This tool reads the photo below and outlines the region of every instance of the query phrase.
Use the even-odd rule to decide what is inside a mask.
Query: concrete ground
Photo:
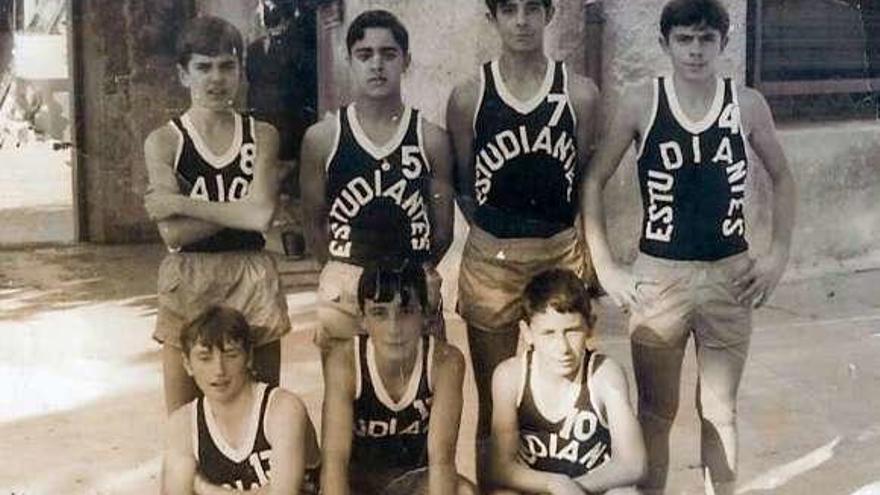
[[[155,273],[163,251],[157,246],[98,247],[89,245],[24,251],[0,251],[0,439],[0,494],[157,494],[164,415],[159,348],[150,338],[155,315]],[[752,350],[741,388],[739,410],[741,433],[741,492],[784,494],[880,494],[872,484],[880,480],[880,372],[876,365],[880,351],[880,299],[877,295],[880,271],[865,270],[790,280],[781,285],[768,307],[757,312]],[[295,329],[283,342],[283,384],[303,396],[314,421],[319,424],[322,385],[317,351],[308,341],[314,322],[314,293],[304,292],[289,296]],[[689,354],[684,370],[682,406],[673,434],[669,494],[700,494],[702,489],[698,466],[698,424],[693,410],[694,358]],[[629,368],[630,362],[621,314],[604,306],[600,326],[600,347]],[[458,466],[467,475],[473,477],[474,386],[467,376]],[[450,314],[449,339],[466,351],[463,322]]]

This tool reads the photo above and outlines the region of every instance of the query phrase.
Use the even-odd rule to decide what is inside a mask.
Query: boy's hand
[[[618,307],[625,307],[630,308],[641,304],[644,300],[641,290],[645,285],[653,285],[657,282],[650,280],[642,279],[633,275],[630,271],[617,265],[613,265],[606,270],[597,273],[600,282],[605,291]]]
[[[771,255],[752,262],[748,270],[734,279],[734,284],[738,291],[737,300],[740,304],[750,303],[755,308],[762,306],[768,299],[780,281],[788,260],[786,255]]]
[[[149,216],[154,221],[161,221],[173,216],[179,214],[179,202],[182,196],[178,194],[174,194],[160,191],[148,190],[144,197],[144,205]]]
[[[550,495],[585,495],[586,491],[573,480],[567,476],[559,474],[554,476],[547,486],[548,491]]]

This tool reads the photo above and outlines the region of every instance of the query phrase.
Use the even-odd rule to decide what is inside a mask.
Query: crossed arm
[[[180,137],[167,125],[152,132],[145,142],[144,151],[150,185],[145,196],[145,206],[150,217],[158,223],[160,234],[168,247],[175,248],[209,236],[225,227],[263,232],[269,228],[276,204],[278,188],[277,160],[279,143],[278,133],[271,125],[261,122],[255,122],[255,139],[258,152],[254,164],[254,176],[250,184],[247,195],[238,202],[209,202],[190,198],[181,194],[174,175],[174,156]]]

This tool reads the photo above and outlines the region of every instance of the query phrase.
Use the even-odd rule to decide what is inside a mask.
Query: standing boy
[[[401,99],[401,79],[410,62],[407,30],[394,15],[384,10],[370,10],[352,20],[346,39],[355,98],[352,104],[341,107],[336,115],[314,125],[306,133],[302,148],[302,196],[311,250],[324,266],[319,279],[319,315],[323,328],[317,340],[324,345],[331,339],[350,339],[360,325],[356,296],[357,282],[365,266],[380,264],[400,266],[404,260],[422,267],[429,275],[433,326],[443,325],[439,305],[440,279],[434,268],[445,253],[451,241],[453,221],[450,152],[445,132],[422,118],[420,112],[404,104]]]
[[[551,0],[487,0],[489,19],[503,42],[501,57],[482,66],[478,77],[455,87],[448,103],[447,118],[456,156],[459,204],[470,225],[459,277],[459,312],[467,323],[468,339],[479,400],[477,435],[477,472],[485,472],[484,458],[491,416],[491,376],[497,364],[515,354],[519,336],[518,323],[522,316],[521,291],[531,277],[547,268],[560,267],[571,269],[580,276],[587,276],[584,244],[575,226],[581,173],[591,151],[598,90],[590,80],[570,73],[564,63],[546,58],[543,34],[555,11]]]
[[[720,494],[733,493],[737,466],[736,395],[749,347],[751,331],[751,308],[763,304],[775,288],[787,264],[795,207],[795,187],[766,101],[757,91],[739,86],[717,74],[717,60],[728,41],[729,15],[719,0],[672,0],[663,8],[660,43],[672,63],[673,73],[625,91],[609,132],[589,169],[583,195],[585,230],[600,281],[611,298],[630,309],[630,331],[639,402],[638,411],[649,455],[649,474],[643,487],[651,493],[663,492],[669,464],[669,434],[678,406],[681,363],[689,335],[694,337],[698,366],[698,410],[701,420],[701,456],[708,491]],[[631,273],[613,260],[606,237],[602,191],[630,144],[637,145],[638,175],[643,207],[640,252]],[[769,173],[773,191],[771,252],[756,262],[748,254],[744,214],[747,165],[746,145],[750,145]]]
[[[553,269],[536,275],[524,290],[524,336],[531,347],[521,356],[511,358],[498,366],[493,377],[492,445],[490,478],[496,494],[511,493],[548,493],[552,495],[596,493],[635,493],[634,486],[646,470],[646,453],[639,425],[630,405],[626,377],[620,366],[609,358],[587,347],[587,341],[593,336],[594,318],[586,288],[571,270]]]
[[[417,264],[399,270],[367,268],[359,279],[357,296],[367,334],[336,343],[328,352],[325,380],[322,426],[323,450],[322,485],[324,494],[399,495],[435,494],[442,495],[474,493],[469,483],[456,473],[455,454],[461,414],[464,362],[461,351],[425,332],[428,297],[424,271]]]
[[[183,331],[181,338],[183,364],[203,395],[178,409],[170,416],[163,464],[162,493],[169,495],[200,495],[227,494],[232,491],[278,495],[316,494],[320,457],[314,429],[305,407],[298,397],[283,389],[254,380],[252,373],[252,332],[242,314],[233,309],[213,305],[194,319]]]
[[[240,82],[243,39],[234,26],[219,18],[209,16],[193,19],[183,32],[177,44],[178,70],[181,83],[190,90],[190,108],[181,116],[153,131],[144,142],[145,156],[150,185],[144,200],[147,209],[169,251],[159,270],[157,323],[154,338],[163,344],[163,365],[166,405],[169,413],[196,397],[195,384],[184,370],[180,350],[180,332],[186,322],[212,304],[222,304],[241,310],[254,332],[254,369],[263,380],[277,385],[280,369],[280,338],[291,328],[274,258],[263,250],[264,240],[262,233],[269,227],[274,211],[278,186],[277,171],[278,135],[273,127],[236,112],[232,107]]]

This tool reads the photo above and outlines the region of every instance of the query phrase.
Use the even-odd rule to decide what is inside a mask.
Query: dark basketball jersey
[[[701,122],[693,122],[684,114],[677,100],[671,78],[661,77],[654,81],[654,110],[651,123],[643,136],[637,163],[643,207],[643,219],[640,249],[647,254],[667,259],[712,261],[748,250],[745,234],[746,226],[743,212],[748,164],[737,96],[731,79],[718,79],[714,100],[706,116]]]
[[[326,177],[329,212],[329,253],[331,258],[361,266],[386,260],[410,259],[417,262],[426,260],[430,252],[431,228],[428,207],[431,170],[424,148],[422,134],[422,120],[417,110],[405,106],[398,130],[388,143],[380,148],[371,142],[357,120],[354,105],[340,108],[337,117],[337,142],[326,164]]]
[[[178,131],[180,139],[174,164],[175,173],[181,193],[195,199],[214,202],[228,202],[241,200],[247,195],[254,173],[256,150],[253,119],[236,113],[234,135],[231,146],[223,156],[216,156],[203,141],[186,115],[172,120],[172,127]],[[261,233],[228,228],[224,228],[213,235],[182,247],[181,250],[187,252],[213,252],[237,250],[258,250],[263,248],[265,241]]]
[[[271,448],[265,434],[265,421],[268,405],[275,388],[259,382],[256,386],[260,399],[256,403],[249,420],[249,433],[247,437],[250,443],[237,449],[230,446],[222,435],[218,426],[215,422],[209,403],[202,398],[196,399],[196,406],[193,410],[196,430],[194,452],[197,458],[199,472],[212,484],[242,491],[258,488],[269,483],[269,463]]]
[[[550,421],[542,414],[533,394],[531,383],[533,352],[528,350],[523,359],[524,370],[517,412],[520,431],[519,458],[534,470],[563,474],[573,477],[580,476],[601,465],[611,457],[611,443],[610,432],[606,423],[592,404],[590,390],[590,378],[599,359],[604,359],[600,355],[588,351],[584,358],[584,368],[579,393],[570,411],[559,421]]]
[[[428,462],[427,439],[433,393],[431,381],[431,373],[434,344],[433,337],[423,336],[416,364],[406,390],[398,402],[394,402],[387,393],[379,375],[371,344],[367,336],[355,336],[356,394],[354,405],[353,443],[350,465],[359,471],[373,472],[406,471],[426,467]]]
[[[498,60],[481,66],[481,97],[474,118],[475,213],[474,220],[480,228],[499,238],[534,237],[548,237],[573,226],[578,195],[579,171],[577,164],[576,119],[567,90],[567,71],[563,62],[549,61],[544,83],[537,94],[528,102],[518,101],[506,88],[500,74]]]

